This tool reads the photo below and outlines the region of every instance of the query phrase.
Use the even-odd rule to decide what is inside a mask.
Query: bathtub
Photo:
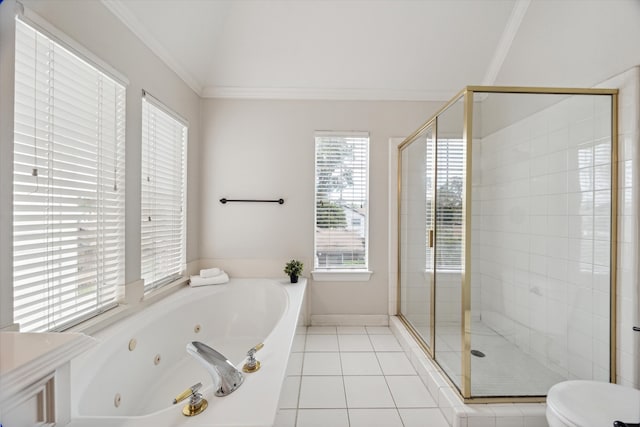
[[[273,424],[304,295],[306,279],[292,285],[286,280],[258,279],[232,279],[229,284],[182,289],[137,313],[93,335],[100,343],[71,363],[71,427],[128,426],[144,427],[183,426],[269,426]],[[244,384],[229,396],[215,397],[211,377],[204,367],[186,353],[186,343],[199,340],[225,355],[238,369],[242,369],[247,351],[258,343],[264,343],[264,348],[255,354],[262,367],[257,372],[245,374]],[[188,400],[172,405],[173,398],[186,389],[199,382],[203,385],[201,391],[210,406],[202,413],[193,417],[184,417],[181,410]]]

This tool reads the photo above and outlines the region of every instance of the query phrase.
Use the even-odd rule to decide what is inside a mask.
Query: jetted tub
[[[306,283],[305,278],[295,285],[283,280],[261,279],[232,279],[229,284],[182,289],[141,311],[95,334],[100,343],[71,363],[71,427],[130,426],[143,427],[182,426],[272,426],[278,407],[278,401],[302,305]],[[265,345],[255,356],[261,363],[261,369],[253,373],[244,374],[245,381],[236,391],[225,397],[215,397],[211,376],[204,367],[186,352],[186,343],[200,341],[220,352],[241,371],[248,350],[260,342]],[[202,414],[186,418],[181,412],[188,399],[175,405],[171,402],[179,393],[199,382],[203,384],[201,392],[210,405]]]

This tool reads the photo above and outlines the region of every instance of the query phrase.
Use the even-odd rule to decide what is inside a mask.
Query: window
[[[106,74],[44,34],[22,21],[16,21],[15,96],[13,257],[14,321],[19,323],[22,331],[37,331],[60,330],[115,306],[115,287],[124,284],[124,203],[125,88]]]
[[[141,273],[146,291],[165,285],[179,278],[185,270],[186,257],[185,240],[186,229],[185,220],[186,187],[185,170],[185,154],[187,139],[187,127],[181,119],[148,94],[144,94],[142,102],[142,185],[141,210],[142,214]]]
[[[464,158],[464,141],[460,139],[438,139],[437,143],[436,210],[436,267],[441,270],[460,271],[462,266],[463,213],[462,209],[463,203]],[[431,214],[429,205],[428,207],[428,219]],[[427,159],[428,165],[433,160]],[[430,184],[427,191],[432,191]],[[427,266],[432,263],[429,258]],[[428,156],[431,151],[427,150]]]
[[[316,133],[315,142],[315,262],[315,270],[327,270],[348,271],[368,269],[368,159],[369,137],[367,133]]]

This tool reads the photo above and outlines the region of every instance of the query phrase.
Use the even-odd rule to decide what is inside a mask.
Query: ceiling
[[[640,62],[640,0],[101,0],[104,4],[181,77],[199,95],[205,97],[305,99],[446,100],[463,87],[472,84],[567,86],[591,86]]]

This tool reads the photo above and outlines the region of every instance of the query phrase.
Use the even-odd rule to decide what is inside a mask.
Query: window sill
[[[80,332],[91,335],[121,320],[134,314],[148,306],[162,299],[172,293],[186,286],[189,277],[185,275],[168,284],[149,291],[145,293],[143,298],[126,303],[122,302],[113,308],[86,320],[65,331],[66,332]],[[144,285],[140,283],[141,288]],[[130,284],[129,286],[134,286],[134,284]]]
[[[373,271],[363,270],[346,271],[336,270],[315,270],[311,272],[312,276],[315,281],[338,282],[353,282],[357,281],[360,282],[369,281]]]

